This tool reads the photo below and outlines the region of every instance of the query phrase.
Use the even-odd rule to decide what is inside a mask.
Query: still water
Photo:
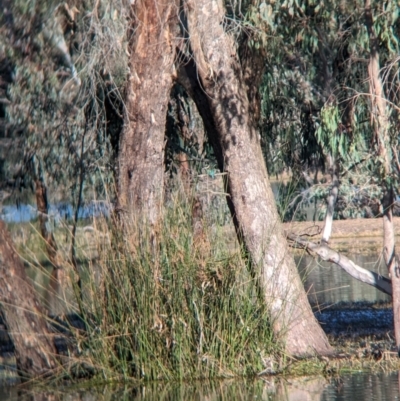
[[[310,302],[316,309],[323,308],[343,302],[349,303],[360,302],[372,303],[390,301],[390,297],[373,287],[354,279],[336,265],[326,262],[316,260],[309,255],[295,257]],[[47,308],[48,312],[53,315],[71,312],[76,308],[75,296],[73,291],[65,285],[65,277],[54,277],[55,272],[49,269],[30,267],[27,271]],[[386,268],[382,260],[377,255],[344,252],[347,256],[360,266],[387,276]],[[96,267],[91,265],[87,267],[92,274],[96,274]],[[63,274],[63,271],[56,271],[56,274]]]
[[[0,388],[0,401],[32,401],[36,400],[47,401],[70,401],[74,400],[91,401],[98,400],[111,401],[115,400],[122,401],[134,400],[140,401],[161,400],[165,401],[186,400],[206,401],[221,400],[306,401],[350,401],[354,400],[371,401],[393,401],[399,399],[399,373],[395,372],[391,374],[378,374],[356,373],[333,379],[327,379],[323,377],[288,379],[265,378],[251,381],[239,380],[225,380],[217,382],[200,382],[189,384],[174,385],[163,383],[138,388],[122,387],[111,387],[86,389],[70,389],[61,387],[55,390],[46,389],[26,389],[17,387],[7,388]]]

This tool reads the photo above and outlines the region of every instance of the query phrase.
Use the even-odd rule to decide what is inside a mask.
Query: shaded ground
[[[393,312],[390,304],[373,304],[361,302],[352,304],[348,303],[338,304],[324,310],[314,313],[317,319],[327,334],[334,337],[339,337],[354,338],[368,336],[374,336],[378,338],[392,336],[393,332]]]

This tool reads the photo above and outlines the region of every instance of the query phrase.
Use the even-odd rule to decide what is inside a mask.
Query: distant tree
[[[60,260],[57,256],[57,245],[51,232],[52,224],[49,214],[48,203],[61,200],[71,202],[75,209],[75,221],[72,238],[72,261],[75,261],[74,240],[78,212],[89,192],[92,197],[113,198],[114,158],[118,148],[118,138],[122,123],[122,90],[126,77],[125,16],[117,14],[124,8],[118,8],[119,2],[112,3],[108,9],[101,3],[62,2],[55,0],[42,0],[37,2],[5,1],[0,32],[2,46],[0,50],[0,65],[7,65],[12,72],[5,88],[6,97],[5,118],[7,122],[7,136],[19,151],[18,158],[13,151],[3,155],[4,165],[4,183],[12,183],[17,190],[22,187],[35,189],[36,198],[41,230],[51,263],[60,268]]]
[[[309,97],[306,102],[300,91],[295,92],[296,111],[309,105],[313,113],[309,125],[304,127],[296,123],[297,140],[289,149],[287,166],[295,167],[293,173],[307,175],[311,153],[306,157],[298,150],[312,134],[319,147],[320,159],[333,177],[327,204],[326,222],[323,240],[328,243],[334,213],[342,218],[377,215],[383,216],[384,231],[383,252],[391,280],[395,323],[396,345],[400,344],[399,290],[393,221],[393,208],[395,200],[395,189],[398,185],[399,164],[398,135],[398,87],[399,83],[398,64],[398,45],[399,20],[398,7],[394,1],[382,2],[369,0],[363,1],[355,0],[350,2],[332,2],[316,3],[312,1],[288,2],[289,9],[281,3],[275,5],[275,18],[285,16],[295,22],[291,25],[281,24],[275,29],[294,30],[290,46],[297,51],[297,58],[291,57],[281,72],[285,81],[285,75],[292,77],[301,69]],[[355,269],[347,269],[355,264],[339,261],[328,248],[323,250],[310,243],[307,248],[337,263],[356,278],[364,281]],[[279,140],[292,145],[293,131],[280,131]],[[335,201],[339,187],[342,200],[340,214]],[[374,286],[380,280],[370,277],[367,281]],[[380,206],[380,210],[372,212],[372,203]],[[277,11],[280,6],[286,10],[287,14]],[[388,281],[383,277],[386,293]],[[267,102],[267,111],[274,110]],[[281,90],[283,84],[274,90]],[[307,194],[313,192],[307,189]]]

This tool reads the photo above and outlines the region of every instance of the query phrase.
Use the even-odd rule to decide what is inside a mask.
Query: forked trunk
[[[11,339],[14,345],[18,373],[24,377],[37,377],[49,374],[57,367],[56,352],[43,312],[36,297],[35,292],[28,280],[24,267],[14,247],[10,236],[3,221],[0,221],[0,306],[4,321]]]
[[[164,153],[165,141],[164,137],[166,123],[167,107],[173,82],[175,47],[173,42],[178,20],[178,8],[175,1],[149,0],[139,0],[132,3],[132,25],[130,29],[133,34],[130,49],[131,58],[130,63],[130,74],[125,115],[125,124],[120,142],[118,196],[119,209],[124,217],[135,218],[150,224],[152,230],[156,229],[160,218],[160,210],[162,205],[164,186]]]
[[[216,154],[221,157],[220,164],[228,177],[228,187],[235,219],[238,224],[238,229],[252,260],[253,267],[260,279],[272,320],[274,331],[278,339],[283,340],[288,355],[296,356],[314,354],[328,354],[332,351],[325,334],[314,317],[293,259],[290,254],[284,237],[263,158],[258,134],[250,120],[249,111],[249,103],[234,42],[224,31],[224,18],[225,12],[222,0],[186,0],[185,5],[190,37],[190,42],[202,87],[207,96],[212,124],[205,122],[217,137],[210,141],[215,143]]]

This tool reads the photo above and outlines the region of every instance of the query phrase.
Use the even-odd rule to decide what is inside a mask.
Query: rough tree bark
[[[294,262],[288,251],[287,243],[283,233],[263,158],[258,134],[250,120],[248,98],[234,42],[224,31],[224,18],[225,12],[222,0],[186,0],[185,6],[191,46],[202,88],[207,96],[212,124],[208,124],[217,136],[216,154],[221,157],[220,164],[228,177],[228,187],[235,219],[238,224],[238,229],[251,257],[254,269],[260,268],[259,275],[272,320],[275,335],[284,342],[287,354],[294,356],[331,353],[332,350],[324,333],[314,317]]]
[[[173,82],[174,68],[175,46],[173,42],[175,35],[174,31],[178,25],[178,6],[175,0],[166,1],[160,0],[138,0],[132,3],[132,18],[131,29],[133,33],[130,49],[131,58],[130,63],[130,75],[127,96],[125,115],[125,123],[120,143],[119,157],[118,205],[123,215],[132,218],[139,218],[150,224],[152,230],[156,230],[160,217],[160,210],[162,205],[164,186],[164,152],[165,142],[164,138],[166,122],[167,107]]]
[[[12,240],[6,229],[4,222],[0,221],[0,309],[9,335],[14,345],[17,368],[20,375],[24,377],[36,377],[48,375],[58,366],[56,358],[56,350],[41,307],[36,297],[35,292],[26,275],[24,267],[13,245]]]
[[[372,108],[371,115],[373,126],[377,151],[383,165],[383,173],[381,179],[381,185],[383,192],[381,203],[383,211],[384,247],[383,253],[386,265],[389,271],[390,278],[392,283],[392,296],[394,319],[394,327],[396,343],[397,348],[400,356],[400,276],[398,262],[395,249],[395,237],[393,221],[393,212],[394,196],[393,187],[390,181],[390,176],[392,172],[390,156],[388,150],[390,150],[389,122],[386,108],[387,104],[380,75],[379,46],[378,39],[375,32],[370,0],[365,0],[365,24],[369,35],[370,51],[370,55],[368,67],[369,84]]]

